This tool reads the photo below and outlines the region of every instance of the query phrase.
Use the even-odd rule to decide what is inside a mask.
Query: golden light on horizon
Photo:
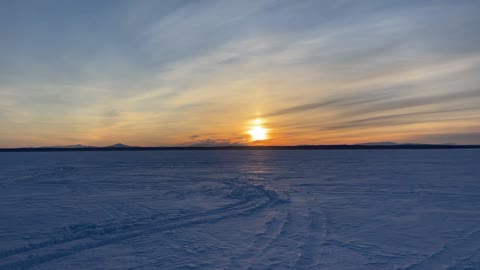
[[[262,121],[261,119],[257,118],[254,122],[255,124],[248,132],[251,136],[252,141],[257,141],[266,140],[267,138],[267,136],[268,130],[266,129],[261,125]]]

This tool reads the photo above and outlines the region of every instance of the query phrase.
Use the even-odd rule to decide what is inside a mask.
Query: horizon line
[[[386,149],[465,149],[480,148],[480,144],[437,144],[415,143],[405,143],[377,144],[362,143],[358,144],[347,144],[303,145],[240,145],[206,146],[130,146],[126,145],[118,147],[113,145],[109,146],[80,146],[76,147],[62,146],[58,147],[54,146],[48,147],[26,147],[0,148],[0,152],[48,152],[81,151],[122,151],[169,150],[339,150]]]

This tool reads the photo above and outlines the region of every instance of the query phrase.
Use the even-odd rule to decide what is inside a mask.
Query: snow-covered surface
[[[480,150],[474,150],[269,151],[196,151],[0,153],[0,269],[343,269],[480,269]]]

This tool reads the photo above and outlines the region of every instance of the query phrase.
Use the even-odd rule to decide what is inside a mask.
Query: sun
[[[247,132],[251,135],[252,141],[257,141],[266,140],[267,138],[267,131],[269,131],[261,126],[261,121],[260,119],[256,119],[255,122],[255,126],[254,126]]]
[[[254,126],[249,132],[249,133],[252,137],[252,140],[257,141],[261,140],[265,140],[267,137],[266,135],[267,131],[266,129],[260,126]]]

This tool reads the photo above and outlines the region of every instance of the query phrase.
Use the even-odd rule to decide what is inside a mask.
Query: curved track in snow
[[[61,238],[56,238],[10,250],[0,251],[0,269],[26,269],[64,257],[76,254],[83,251],[100,247],[141,236],[177,229],[200,224],[218,222],[229,218],[249,215],[277,203],[285,202],[275,191],[267,189],[261,185],[243,184],[239,183],[235,185],[230,184],[232,189],[231,197],[238,198],[238,202],[223,206],[209,211],[164,219],[154,217],[149,219],[144,218],[125,222],[114,222],[102,224],[87,224],[71,225],[68,233],[64,233]]]

